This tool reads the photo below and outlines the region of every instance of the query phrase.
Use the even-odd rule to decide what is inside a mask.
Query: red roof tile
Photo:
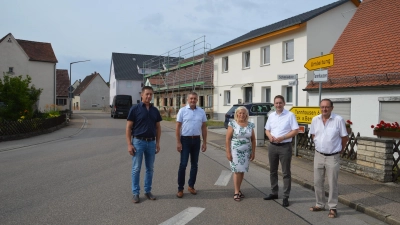
[[[56,72],[56,96],[68,96],[68,87],[70,86],[70,82],[69,77],[68,70],[64,69],[57,69]]]
[[[323,83],[323,88],[371,87],[375,87],[400,85],[400,59],[399,55],[400,49],[400,1],[386,0],[364,0],[361,4],[331,51],[334,55],[334,66],[329,68],[329,75],[330,81]],[[310,82],[306,88],[306,90],[318,88],[316,83]]]
[[[55,55],[52,47],[50,43],[38,42],[24,40],[16,39],[18,43],[23,49],[29,57],[31,62],[32,61],[37,61],[48,62],[57,63],[58,61]]]

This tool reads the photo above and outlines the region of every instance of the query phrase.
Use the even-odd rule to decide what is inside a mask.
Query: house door
[[[252,87],[245,87],[245,103],[251,103],[252,101]]]

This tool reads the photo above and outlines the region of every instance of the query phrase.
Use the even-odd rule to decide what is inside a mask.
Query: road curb
[[[360,203],[354,202],[350,200],[343,196],[339,195],[338,198],[339,202],[345,205],[358,211],[368,215],[391,225],[400,225],[400,219],[387,213],[372,207],[367,207],[364,205]],[[314,186],[313,182],[297,177],[292,174],[292,181],[300,185],[301,186],[313,191],[314,191]],[[263,163],[259,161],[255,160],[251,162],[265,169],[270,170],[270,167],[264,163]],[[224,147],[221,146],[211,142],[207,142],[207,144],[211,145],[217,148],[218,149],[225,151]],[[326,191],[325,190],[325,195],[328,196],[330,192]],[[281,171],[278,171],[278,175],[283,176],[282,175]]]

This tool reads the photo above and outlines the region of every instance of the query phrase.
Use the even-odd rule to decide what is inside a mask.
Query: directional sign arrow
[[[324,68],[330,67],[334,65],[334,58],[333,54],[328,54],[319,57],[311,58],[308,60],[304,66],[307,70],[311,70],[310,71],[319,69]]]

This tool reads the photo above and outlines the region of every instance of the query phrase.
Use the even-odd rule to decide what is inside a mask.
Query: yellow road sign
[[[297,121],[300,124],[311,124],[312,120],[312,118],[320,114],[320,108],[318,107],[302,107],[294,106],[296,107],[292,107],[289,111],[290,111],[295,114]]]
[[[304,66],[307,70],[311,70],[310,71],[319,69],[324,68],[330,67],[334,65],[334,58],[333,54],[329,54],[309,59]]]

